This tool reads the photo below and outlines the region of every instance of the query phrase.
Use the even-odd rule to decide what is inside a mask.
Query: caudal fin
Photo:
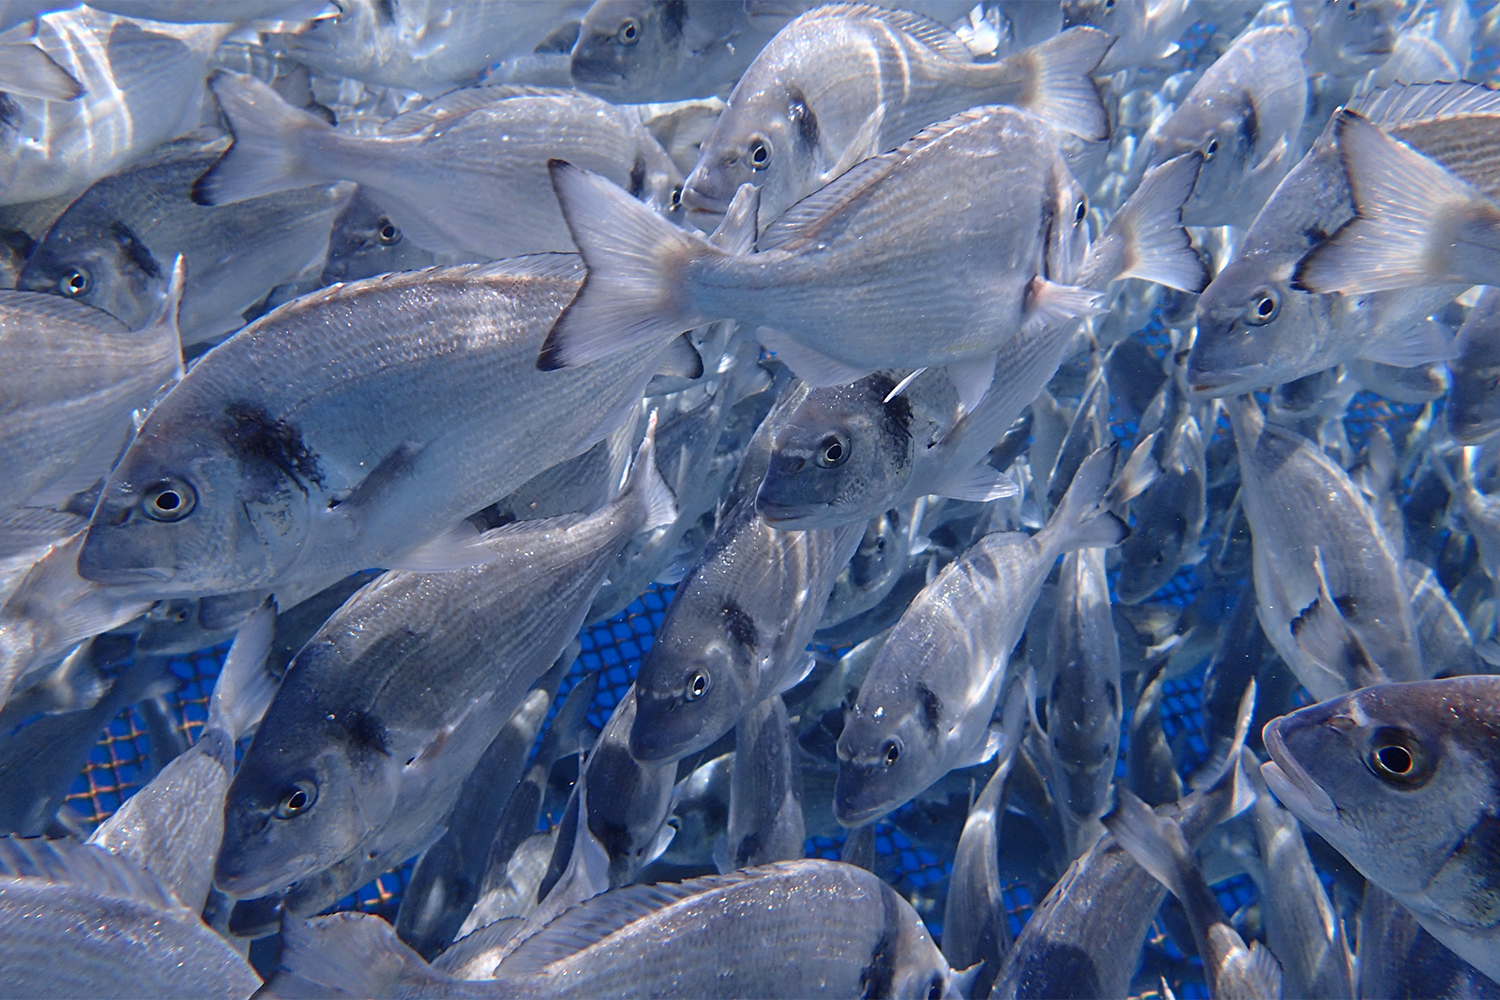
[[[285,190],[291,190],[331,179],[319,171],[314,158],[304,155],[309,138],[334,131],[326,121],[290,105],[266,84],[251,76],[219,71],[209,82],[228,121],[234,140],[232,147],[193,185],[192,199],[202,205],[223,205]]]
[[[1202,161],[1201,154],[1194,152],[1179,156],[1148,170],[1137,189],[1109,221],[1099,239],[1090,248],[1079,283],[1101,288],[1113,281],[1128,278],[1140,278],[1193,294],[1204,290],[1210,278],[1208,271],[1181,223],[1181,208],[1194,191]]]
[[[432,969],[419,955],[397,937],[390,923],[372,913],[344,912],[304,920],[288,916],[283,920],[282,935],[283,946],[278,970],[267,984],[268,994],[279,997],[377,997],[403,995],[401,987],[425,987],[430,989],[453,981]]]
[[[1130,856],[1182,901],[1189,898],[1187,869],[1196,863],[1177,823],[1158,814],[1126,788],[1116,787],[1116,808],[1102,820],[1104,825]]]
[[[1101,141],[1109,137],[1107,116],[1091,76],[1114,40],[1109,34],[1096,28],[1080,26],[1068,29],[1055,37],[1002,60],[995,68],[1008,76],[1018,70],[1028,78],[1027,94],[1015,104],[1051,126],[1090,141]]]
[[[1336,135],[1356,202],[1357,218],[1303,258],[1294,275],[1293,287],[1312,292],[1357,294],[1402,288],[1456,283],[1492,284],[1500,280],[1500,257],[1496,253],[1496,231],[1500,226],[1500,207],[1467,182],[1388,135],[1356,113],[1344,111],[1336,121]]]
[[[649,419],[645,436],[637,452],[620,495],[624,497],[639,496],[644,509],[644,521],[640,530],[645,531],[671,524],[677,519],[678,513],[672,492],[661,475],[655,460],[655,437],[658,419],[657,413],[654,409]]]
[[[1061,553],[1089,547],[1108,547],[1121,543],[1130,533],[1124,521],[1108,509],[1105,500],[1112,476],[1118,450],[1117,446],[1111,445],[1097,450],[1087,457],[1079,467],[1070,486],[1044,529],[1055,552]]]
[[[544,342],[536,364],[543,371],[579,366],[628,348],[670,339],[717,317],[693,316],[683,308],[678,272],[682,263],[693,257],[726,253],[696,234],[678,228],[607,179],[561,160],[550,160],[551,179],[567,225],[589,271],[573,301],[564,309]]]

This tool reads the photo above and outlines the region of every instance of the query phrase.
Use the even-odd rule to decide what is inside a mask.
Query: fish
[[[1164,55],[1191,21],[1193,15],[1190,0],[1152,0],[1146,3],[1117,4],[1115,0],[1065,0],[1062,4],[1062,27],[1091,26],[1116,36],[1116,42],[1097,71],[1103,75],[1144,66]]]
[[[927,17],[907,11],[844,3],[819,6],[792,21],[756,56],[731,93],[725,109],[703,141],[698,162],[684,184],[682,198],[690,220],[706,230],[714,229],[742,182],[755,184],[760,190],[760,216],[768,222],[865,159],[897,148],[927,126],[976,105],[1005,104],[1025,110],[1042,122],[1094,142],[1108,137],[1105,113],[1089,76],[1110,44],[1109,35],[1091,28],[1078,28],[996,62],[978,62],[954,33]]]
[[[280,889],[346,861],[362,868],[378,859],[389,865],[427,846],[462,788],[463,780],[539,678],[575,636],[605,570],[625,541],[639,529],[676,515],[652,458],[653,435],[647,433],[627,484],[608,507],[592,516],[575,515],[498,527],[480,538],[497,558],[476,568],[434,574],[408,571],[388,572],[355,594],[297,654],[231,785],[225,809],[225,839],[213,873],[216,886],[236,898],[250,898]]]
[[[7,99],[6,126],[0,136],[0,205],[75,195],[163,142],[189,130],[181,125],[202,94],[201,85],[208,59],[232,27],[227,25],[175,25],[117,17],[83,6],[45,13],[38,18],[33,44],[82,88],[82,97],[64,102],[11,94]]]
[[[779,695],[774,695],[751,708],[735,727],[735,763],[731,779],[730,798],[726,829],[725,853],[720,864],[721,872],[757,867],[775,861],[800,859],[804,854],[805,829],[803,813],[800,763],[784,703]]]
[[[991,728],[991,716],[1004,690],[1015,685],[1007,664],[1046,577],[1061,554],[1081,547],[1117,545],[1129,529],[1100,504],[1114,467],[1114,449],[1101,449],[1086,460],[1058,511],[1035,537],[1018,532],[988,534],[933,580],[913,602],[873,661],[838,741],[839,776],[834,799],[835,817],[846,827],[862,826],[907,802],[952,769],[989,760],[1017,732]]]
[[[1444,415],[1449,431],[1458,442],[1465,445],[1479,444],[1500,430],[1500,398],[1495,394],[1500,388],[1500,357],[1495,356],[1495,345],[1500,345],[1500,311],[1500,291],[1488,288],[1478,296],[1456,337],[1455,354],[1447,363],[1452,382]]]
[[[1257,941],[1247,947],[1240,935],[1232,928],[1192,854],[1178,820],[1160,816],[1123,788],[1115,810],[1104,820],[1110,832],[1133,859],[1169,888],[1184,906],[1203,962],[1211,996],[1255,1000],[1283,996],[1283,973],[1279,962],[1266,946]]]
[[[1187,361],[1188,383],[1200,396],[1225,396],[1290,381],[1356,358],[1408,367],[1446,358],[1451,352],[1450,336],[1427,317],[1464,288],[1432,288],[1353,295],[1316,295],[1298,288],[1293,276],[1301,261],[1355,218],[1354,198],[1336,135],[1337,121],[1330,118],[1311,149],[1278,186],[1254,220],[1236,252],[1199,297],[1196,310],[1198,332]],[[1475,155],[1493,129],[1500,99],[1489,89],[1463,83],[1397,86],[1351,103],[1350,108],[1371,124],[1490,192],[1498,181],[1484,157]]]
[[[1435,939],[1500,984],[1500,928],[1493,846],[1500,824],[1496,808],[1495,715],[1500,679],[1485,675],[1370,686],[1302,709],[1268,723],[1264,741],[1272,759],[1261,767],[1263,778],[1278,800],[1309,828],[1325,839],[1372,883],[1397,899]]]
[[[1418,647],[1418,633],[1400,563],[1368,502],[1338,466],[1305,438],[1263,420],[1250,397],[1242,397],[1229,406],[1242,461],[1242,497],[1252,533],[1254,573],[1260,620],[1267,639],[1314,697],[1326,698],[1382,680],[1418,680],[1429,676]]]
[[[909,904],[870,872],[834,861],[806,859],[670,884],[613,889],[564,914],[502,961],[496,981],[459,983],[433,970],[395,938],[386,922],[366,913],[322,916],[290,931],[273,988],[280,991],[283,977],[293,985],[376,995],[425,989],[469,996],[587,996],[641,994],[668,997],[802,996],[811,981],[833,996],[878,995],[952,997],[965,995],[966,978],[950,969]],[[730,926],[706,915],[733,912],[739,947],[715,942]],[[713,963],[701,960],[705,947],[719,955]],[[809,905],[787,905],[786,900],[804,897]]]
[[[974,388],[962,396],[975,403],[996,372],[998,352],[1022,330],[1055,328],[1097,311],[1099,295],[1088,284],[1097,276],[1141,275],[1198,288],[1203,265],[1187,248],[1170,245],[1124,267],[1118,246],[1089,247],[1086,197],[1040,124],[1018,110],[993,105],[966,111],[928,128],[896,151],[869,158],[789,210],[755,239],[756,254],[731,253],[671,224],[603,178],[563,162],[552,163],[553,182],[565,217],[589,269],[589,279],[555,325],[537,361],[544,371],[576,366],[640,343],[658,341],[715,318],[735,318],[812,387],[846,384],[882,368],[945,365],[954,379]],[[748,245],[755,220],[753,211],[723,239],[728,246]],[[915,323],[929,332],[918,345],[901,335]],[[821,289],[840,287],[837,310]],[[953,190],[972,192],[962,205],[946,196]]]
[[[178,324],[178,309],[186,276],[180,262],[174,266],[168,295],[135,329],[97,308],[30,291],[0,291],[0,393],[6,402],[0,408],[0,440],[4,440],[0,471],[0,507],[18,506],[52,487],[54,491],[86,488],[107,472],[132,432],[131,412],[150,404],[159,391],[181,376],[183,366]]]
[[[1376,885],[1366,885],[1359,914],[1360,928],[1359,982],[1362,996],[1381,996],[1431,992],[1440,996],[1486,998],[1500,997],[1500,990],[1495,982],[1440,944],[1418,924],[1408,911]]]
[[[84,92],[82,85],[41,48],[29,41],[7,39],[0,43],[0,92],[50,101],[69,101],[78,99]]]
[[[177,321],[185,345],[214,341],[246,324],[244,315],[267,298],[271,290],[321,262],[328,252],[330,229],[349,197],[349,186],[309,187],[213,209],[192,203],[190,192],[195,180],[223,154],[227,140],[208,143],[176,142],[89,187],[46,231],[15,281],[17,289],[50,292],[105,311],[132,329],[141,329],[160,308],[172,277],[172,258],[181,253],[187,271]]]
[[[402,0],[393,3],[376,0],[343,0],[337,17],[315,19],[293,31],[273,36],[274,43],[294,59],[322,73],[437,95],[506,57],[530,53],[557,24],[583,9],[581,3],[491,3],[484,0]]]
[[[1307,78],[1301,58],[1308,42],[1308,33],[1298,26],[1267,26],[1244,32],[1204,73],[1177,108],[1155,133],[1149,164],[1157,165],[1185,152],[1198,151],[1205,157],[1193,195],[1183,206],[1183,222],[1189,225],[1246,225],[1297,160],[1307,96]]]
[[[0,840],[0,909],[9,928],[0,947],[6,974],[5,993],[15,996],[111,997],[119,994],[122,982],[152,995],[186,995],[246,1000],[262,983],[245,958],[153,876],[103,848],[74,841],[8,837]]]
[[[1293,8],[1300,23],[1306,26],[1310,34],[1310,43],[1306,58],[1309,73],[1324,73],[1347,78],[1358,77],[1376,68],[1393,53],[1398,36],[1397,27],[1405,12],[1406,5],[1398,0],[1360,0],[1356,3],[1339,3],[1334,0],[1293,0]]]
[[[1135,794],[1152,807],[1179,800],[1183,793],[1183,783],[1162,726],[1161,705],[1166,665],[1165,661],[1147,673],[1140,674],[1141,690],[1130,720],[1127,744],[1127,786]]]
[[[715,870],[714,854],[727,832],[734,758],[734,750],[698,765],[674,786],[668,823],[675,831],[671,843],[658,860],[659,864],[698,868],[700,873]],[[662,880],[643,876],[644,881]]]
[[[142,591],[154,598],[271,590],[287,608],[351,573],[374,566],[421,568],[473,565],[488,558],[474,549],[472,528],[451,535],[462,519],[504,496],[535,474],[592,446],[636,407],[641,389],[659,367],[657,348],[561,378],[538,373],[533,363],[540,341],[580,279],[576,258],[563,255],[404,273],[335,286],[295,300],[250,325],[204,356],[156,405],[107,481],[78,560],[79,573],[118,592]],[[453,558],[397,559],[434,536],[461,544],[435,543]],[[323,326],[349,317],[343,334],[330,334]],[[350,419],[362,399],[372,419]],[[401,412],[399,422],[375,418]]]
[[[363,189],[356,185],[355,192],[332,223],[320,281],[325,285],[354,280],[397,271],[418,270],[437,264],[436,255],[406,239],[403,231]]]
[[[343,180],[358,182],[407,238],[424,249],[457,260],[481,261],[532,253],[573,251],[575,247],[549,189],[548,158],[567,157],[625,186],[663,211],[671,208],[682,179],[677,167],[636,115],[572,91],[525,88],[472,88],[458,91],[385,122],[375,135],[341,131],[312,113],[291,106],[264,83],[254,77],[220,71],[209,81],[234,135],[234,145],[193,184],[193,199],[203,205],[225,205],[278,192]]]
[[[1448,285],[1493,284],[1500,280],[1500,206],[1488,194],[1392,137],[1357,113],[1346,110],[1334,120],[1337,142],[1349,179],[1356,215],[1333,236],[1310,251],[1298,264],[1292,281],[1299,289],[1320,293],[1360,294],[1404,288]]]

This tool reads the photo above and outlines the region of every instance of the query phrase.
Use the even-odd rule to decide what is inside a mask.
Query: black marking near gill
[[[788,87],[788,116],[795,127],[798,143],[803,149],[811,151],[817,147],[820,137],[819,125],[816,115],[807,104],[805,95],[798,87]]]
[[[914,415],[906,391],[886,401],[899,382],[887,372],[876,372],[865,379],[863,384],[872,397],[881,403],[884,416],[882,427],[888,442],[895,446],[890,452],[902,457],[902,466],[908,463],[907,450],[911,440],[911,426]]]
[[[124,257],[132,263],[139,271],[152,278],[160,278],[163,272],[161,266],[149,249],[141,242],[133,231],[122,222],[117,220],[111,223],[111,233]]]
[[[898,957],[897,952],[900,929],[903,922],[902,899],[888,884],[881,882],[882,922],[881,933],[871,953],[870,962],[861,970],[859,981],[863,989],[861,996],[864,1000],[872,1000],[894,996],[894,981]]]
[[[1260,129],[1257,111],[1252,100],[1247,94],[1243,103],[1237,137],[1242,149],[1248,152],[1254,149],[1260,135]]]
[[[389,756],[389,752],[385,728],[378,718],[372,714],[361,710],[351,710],[344,715],[340,721],[345,735],[349,744],[356,749]]]
[[[266,464],[278,469],[291,479],[306,493],[309,483],[322,486],[324,478],[317,456],[303,441],[300,430],[291,422],[272,418],[262,406],[246,401],[236,401],[225,407],[227,425],[224,431],[224,440],[243,463]]]
[[[918,683],[917,688],[917,693],[922,709],[920,720],[929,733],[936,734],[941,716],[942,705],[941,700],[935,692],[924,683]]]
[[[758,629],[752,617],[731,597],[726,597],[722,610],[723,621],[728,635],[737,644],[745,648],[754,648],[758,642]]]
[[[647,168],[643,157],[637,156],[633,164],[629,175],[628,192],[632,197],[639,199],[645,191],[645,184]]]
[[[686,0],[668,0],[660,5],[663,34],[664,39],[671,41],[681,37],[687,19],[689,15]]]

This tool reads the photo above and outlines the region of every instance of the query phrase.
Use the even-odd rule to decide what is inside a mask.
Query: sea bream
[[[394,274],[324,289],[280,307],[206,354],[154,409],[106,484],[78,562],[80,574],[99,583],[134,586],[153,597],[272,590],[286,607],[355,571],[373,566],[435,567],[432,561],[398,559],[554,464],[587,450],[636,407],[643,387],[659,366],[657,344],[573,373],[547,375],[533,364],[539,343],[580,280],[575,256],[552,256]],[[458,558],[438,567],[482,562],[469,531]]]
[[[828,186],[791,207],[754,240],[752,216],[726,245],[756,253],[731,253],[690,232],[678,229],[605,179],[554,160],[552,178],[568,224],[590,270],[587,282],[554,327],[537,361],[546,370],[577,366],[637,344],[659,342],[716,318],[736,318],[812,387],[845,384],[879,369],[945,365],[967,403],[976,403],[996,371],[998,353],[1024,332],[1062,326],[1100,309],[1094,276],[1122,277],[1125,271],[1106,249],[1089,247],[1087,198],[1041,123],[1014,108],[991,106],[968,110],[928,128],[899,149],[861,162]],[[1195,254],[1185,249],[1139,261],[1128,273],[1188,288],[1198,288],[1203,269]]]

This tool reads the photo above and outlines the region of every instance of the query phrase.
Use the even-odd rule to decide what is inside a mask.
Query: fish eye
[[[403,237],[402,231],[387,217],[381,217],[377,223],[376,232],[377,238],[382,245],[391,246],[400,242]]]
[[[1366,762],[1371,771],[1385,783],[1398,787],[1418,787],[1426,782],[1432,772],[1431,762],[1421,744],[1408,732],[1392,727],[1383,727],[1375,732],[1367,748]]]
[[[1082,223],[1086,217],[1087,213],[1087,204],[1086,200],[1080,200],[1076,208],[1074,216],[1075,223]]]
[[[704,671],[698,670],[691,675],[685,690],[685,697],[687,701],[696,701],[705,695],[710,685],[710,678]]]
[[[1203,157],[1205,162],[1212,160],[1217,152],[1219,145],[1217,138],[1212,138],[1203,151]]]
[[[901,745],[898,739],[888,739],[883,746],[883,759],[885,766],[889,767],[895,765],[901,757]]]
[[[841,464],[847,459],[849,451],[849,444],[841,435],[831,434],[822,441],[815,459],[818,465],[825,468],[832,468]]]
[[[312,782],[303,780],[295,782],[286,789],[275,811],[277,818],[290,819],[304,812],[314,804],[317,798],[317,786]]]
[[[617,40],[623,45],[631,46],[636,44],[639,40],[639,26],[635,19],[627,18],[621,24],[616,35]]]
[[[681,185],[673,187],[670,194],[670,207],[675,209],[681,206],[683,189]]]
[[[192,486],[180,480],[168,479],[157,483],[147,490],[144,496],[142,507],[147,517],[158,521],[171,522],[179,520],[191,513],[196,504],[196,493]]]
[[[1279,313],[1280,301],[1279,295],[1274,289],[1265,288],[1256,292],[1252,297],[1250,306],[1245,316],[1246,322],[1252,325],[1263,325],[1274,320]]]
[[[88,271],[80,267],[72,267],[59,283],[59,290],[64,296],[77,297],[88,291],[91,285],[91,278]]]
[[[753,170],[763,170],[768,166],[772,153],[770,143],[764,136],[757,136],[752,137],[748,147],[748,160]]]
[[[1115,6],[1116,0],[1104,0],[1103,6],[1106,11],[1112,11]]]

